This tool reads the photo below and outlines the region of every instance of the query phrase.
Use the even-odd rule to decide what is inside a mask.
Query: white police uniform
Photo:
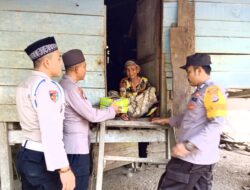
[[[24,137],[28,140],[26,147],[28,148],[33,146],[32,150],[44,152],[47,170],[51,171],[68,166],[69,165],[65,151],[63,141],[63,130],[64,108],[64,95],[63,91],[58,83],[52,80],[45,74],[41,72],[37,71],[33,71],[31,76],[25,81],[18,86],[16,100],[18,113],[19,113],[20,124],[22,128]],[[36,145],[32,142],[37,142]]]
[[[70,166],[69,164],[66,153],[64,148],[63,137],[64,102],[65,100],[63,91],[58,83],[50,79],[45,72],[33,71],[30,77],[29,77],[17,87],[16,98],[16,102],[20,123],[25,139],[22,146],[17,155],[17,171],[21,178],[22,186],[22,190],[36,190],[40,189],[49,190],[58,190],[62,189],[62,185],[59,174],[56,170]],[[48,54],[58,50],[54,37],[48,37],[37,41],[28,46],[25,51],[34,63],[39,59]]]

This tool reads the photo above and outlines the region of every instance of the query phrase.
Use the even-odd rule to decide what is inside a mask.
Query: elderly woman
[[[140,71],[140,67],[136,62],[132,60],[128,60],[125,64],[125,71],[127,76],[121,80],[120,85],[120,96],[122,97],[129,98],[129,101],[128,114],[122,114],[121,117],[124,120],[129,120],[129,116],[132,117],[140,117],[149,112],[150,109],[157,101],[155,93],[155,88],[151,86],[147,78],[139,76]]]

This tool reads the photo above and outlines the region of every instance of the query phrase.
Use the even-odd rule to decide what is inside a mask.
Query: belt
[[[22,147],[26,148],[27,149],[36,151],[43,152],[43,148],[42,143],[37,142],[30,140],[24,140],[22,143]]]

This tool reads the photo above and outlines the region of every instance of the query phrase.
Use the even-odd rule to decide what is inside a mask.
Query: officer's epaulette
[[[34,109],[37,109],[37,99],[36,101],[37,92],[42,83],[46,82],[50,82],[54,84],[58,89],[62,97],[63,104],[65,100],[63,89],[62,88],[56,81],[48,79],[43,78],[38,80],[37,80],[33,86],[31,92],[31,99],[32,105]]]
[[[205,83],[202,84],[197,88],[202,89],[206,86],[208,85]]]

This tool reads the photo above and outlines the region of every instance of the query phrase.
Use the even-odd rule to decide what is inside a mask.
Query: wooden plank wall
[[[212,68],[215,71],[211,74],[213,79],[226,88],[250,88],[250,84],[249,80],[250,76],[250,1],[234,1],[229,2],[225,0],[223,1],[220,0],[221,3],[217,3],[213,1],[196,2],[196,52],[218,54],[220,55],[213,55],[212,58],[213,63]]]
[[[152,85],[156,87],[157,91],[157,94],[159,94],[160,87],[159,76],[160,60],[159,60],[161,48],[160,49],[161,39],[161,22],[160,18],[161,10],[160,12],[161,4],[161,0],[143,0],[137,2],[137,11],[136,15],[137,23],[137,58],[141,66],[141,74],[147,77]]]
[[[218,83],[226,89],[233,88],[245,89],[250,88],[250,84],[249,80],[250,76],[250,0],[240,0],[236,1],[232,0],[195,0],[195,52],[206,53],[211,54],[212,62],[212,72],[211,77]],[[169,28],[177,22],[177,1],[173,0],[164,0],[164,16],[163,20],[164,30],[163,37],[164,51],[165,55],[167,76],[166,77],[169,90],[172,90],[172,77],[169,51]]]
[[[172,113],[175,115],[181,114],[184,109],[185,109],[189,99],[189,95],[192,93],[192,89],[188,83],[186,76],[185,71],[179,68],[186,62],[186,57],[195,53],[195,37],[194,33],[195,29],[194,20],[194,3],[190,3],[185,0],[178,0],[178,21],[177,27],[171,26],[170,33],[170,54],[171,62],[173,77],[173,108]],[[182,102],[182,104],[179,103]]]
[[[15,93],[16,87],[31,71],[33,67],[32,63],[23,50],[31,43],[36,40],[49,36],[55,36],[59,49],[62,53],[73,48],[78,48],[82,50],[86,56],[87,70],[86,79],[79,83],[85,90],[87,96],[93,104],[99,103],[99,98],[105,95],[105,85],[104,48],[106,43],[105,28],[105,8],[103,0],[81,0],[77,1],[69,0],[46,0],[42,1],[24,0],[1,0],[0,5],[0,80],[0,121],[18,121],[15,106]],[[59,80],[60,78],[55,79]]]

